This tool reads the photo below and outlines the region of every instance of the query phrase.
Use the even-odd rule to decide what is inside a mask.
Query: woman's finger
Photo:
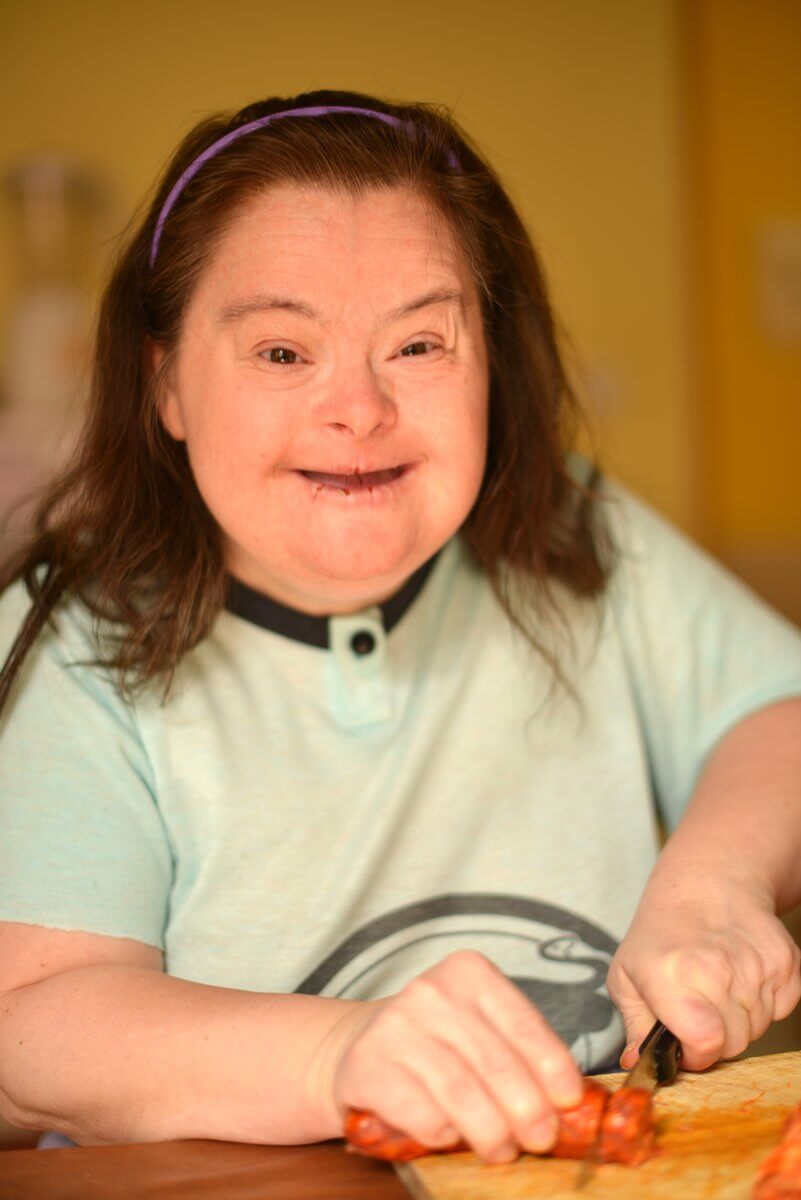
[[[761,1036],[768,1028],[773,1021],[774,1007],[774,991],[770,981],[765,980],[762,985],[757,998],[753,1003],[748,1011],[749,1023],[749,1044]]]
[[[448,994],[428,975],[412,981],[403,991],[405,1010],[425,1032],[447,1045],[467,1062],[504,1114],[519,1145],[533,1153],[542,1153],[551,1148],[556,1137],[557,1123],[552,1104],[545,1095],[540,1082],[512,1043],[472,1005],[455,1005]]]
[[[742,1053],[749,1046],[751,1039],[751,1010],[740,1003],[732,996],[724,1006],[721,1015],[725,1030],[724,1042],[720,1052],[720,1059],[731,1059]],[[751,1000],[752,1005],[757,1001]]]
[[[504,1038],[516,1051],[540,1086],[549,1104],[557,1108],[567,1108],[579,1103],[583,1094],[583,1084],[580,1072],[568,1049],[542,1015],[520,990],[490,964],[486,964],[498,973],[495,985],[476,989],[474,1002],[479,1012]]]
[[[726,1041],[726,1028],[721,1013],[708,997],[697,991],[686,988],[668,990],[653,1004],[656,1015],[676,1036],[682,1047],[682,1067],[692,1071],[703,1070],[719,1059]]]
[[[402,1055],[403,1065],[428,1092],[447,1123],[457,1129],[460,1135],[486,1162],[512,1161],[518,1154],[518,1146],[508,1119],[476,1073],[460,1054],[439,1040],[410,1027],[410,1031],[399,1051]]]
[[[801,998],[801,950],[796,943],[791,940],[789,936],[783,948],[785,957],[778,978],[779,982],[774,991],[774,1019],[779,1020],[783,1019],[793,1011]]]
[[[637,1060],[637,1052],[657,1019],[655,1013],[638,990],[619,960],[613,960],[607,980],[607,990],[620,1013],[624,1023],[626,1041],[619,1062],[622,1069],[631,1071]]]
[[[376,1103],[375,1094],[372,1086],[361,1091],[357,1088],[348,1093],[348,1106],[374,1111],[388,1125],[407,1134],[422,1145],[436,1149],[451,1145],[460,1139],[460,1131],[453,1126],[424,1083],[411,1071],[402,1066],[393,1065],[391,1075],[384,1080],[380,1087],[380,1102]]]

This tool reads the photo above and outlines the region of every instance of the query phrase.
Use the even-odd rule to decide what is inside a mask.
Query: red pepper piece
[[[559,1125],[556,1143],[550,1153],[556,1157],[579,1159],[586,1157],[595,1143],[597,1135],[609,1097],[609,1092],[603,1085],[588,1078],[584,1083],[584,1094],[579,1104],[573,1108],[559,1111],[558,1115]]]
[[[422,1156],[440,1152],[453,1152],[470,1149],[466,1143],[460,1141],[439,1150],[434,1150],[423,1145],[408,1135],[387,1125],[372,1112],[350,1109],[346,1117],[344,1130],[348,1149],[366,1155],[391,1161],[404,1162]]]
[[[655,1125],[651,1094],[645,1089],[623,1087],[613,1094],[608,1101],[602,1124],[602,1134],[599,1158],[601,1162],[614,1162],[637,1166],[649,1159],[655,1153]]]
[[[601,1083],[589,1079],[584,1081],[584,1094],[580,1104],[571,1109],[558,1111],[559,1125],[556,1142],[549,1154],[558,1157],[580,1159],[586,1157],[595,1143],[599,1125],[602,1131],[599,1152],[599,1162],[619,1162],[637,1166],[651,1156],[654,1150],[654,1121],[650,1093],[641,1089],[621,1089],[612,1096]],[[362,1110],[349,1110],[345,1123],[345,1136],[350,1150],[391,1161],[408,1161],[427,1154],[456,1152],[471,1149],[463,1140],[442,1148],[428,1148],[409,1136],[387,1125],[373,1113]]]
[[[753,1194],[753,1200],[801,1200],[801,1104],[790,1116],[784,1128],[782,1140],[761,1164]]]

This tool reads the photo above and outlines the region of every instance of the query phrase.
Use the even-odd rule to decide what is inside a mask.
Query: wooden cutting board
[[[658,1090],[655,1100],[661,1154],[639,1168],[603,1164],[581,1192],[574,1190],[579,1168],[578,1162],[523,1156],[513,1165],[486,1166],[473,1154],[432,1155],[397,1167],[399,1175],[415,1200],[634,1200],[749,1200],[759,1164],[779,1140],[786,1116],[801,1099],[801,1051],[721,1064],[701,1074],[680,1074],[672,1086]],[[614,1091],[623,1083],[623,1074],[597,1077]]]

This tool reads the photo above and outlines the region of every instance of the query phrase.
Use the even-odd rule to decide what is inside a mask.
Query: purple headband
[[[274,113],[239,127],[221,137],[198,156],[182,174],[170,192],[160,212],[152,242],[149,261],[151,270],[155,263],[165,222],[188,182],[195,176],[203,165],[235,140],[276,120],[288,117],[316,117],[333,113],[347,113],[368,116],[407,132],[414,131],[413,123],[380,111],[350,106],[322,106],[316,107],[298,108]],[[447,153],[448,164],[456,171],[460,170],[460,162],[453,150]]]

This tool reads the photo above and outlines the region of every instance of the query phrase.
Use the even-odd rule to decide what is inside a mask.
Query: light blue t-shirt
[[[259,605],[221,613],[210,636],[184,658],[167,704],[153,688],[126,704],[102,670],[84,664],[96,654],[84,612],[68,606],[31,652],[0,725],[0,918],[135,939],[164,949],[166,971],[186,979],[243,989],[367,998],[388,994],[454,949],[468,945],[486,954],[536,1002],[588,1071],[613,1062],[621,1047],[622,1027],[603,988],[608,964],[631,919],[657,852],[656,812],[675,826],[711,749],[736,722],[762,705],[801,694],[801,634],[625,491],[607,484],[606,510],[621,557],[606,594],[596,605],[557,590],[558,614],[572,631],[573,651],[568,653],[559,622],[542,618],[539,637],[558,655],[577,697],[557,688],[544,658],[513,629],[459,535],[443,548],[413,601],[393,624],[387,607],[308,623],[314,634],[261,619]],[[1,646],[9,646],[29,603],[18,585],[0,601]]]

